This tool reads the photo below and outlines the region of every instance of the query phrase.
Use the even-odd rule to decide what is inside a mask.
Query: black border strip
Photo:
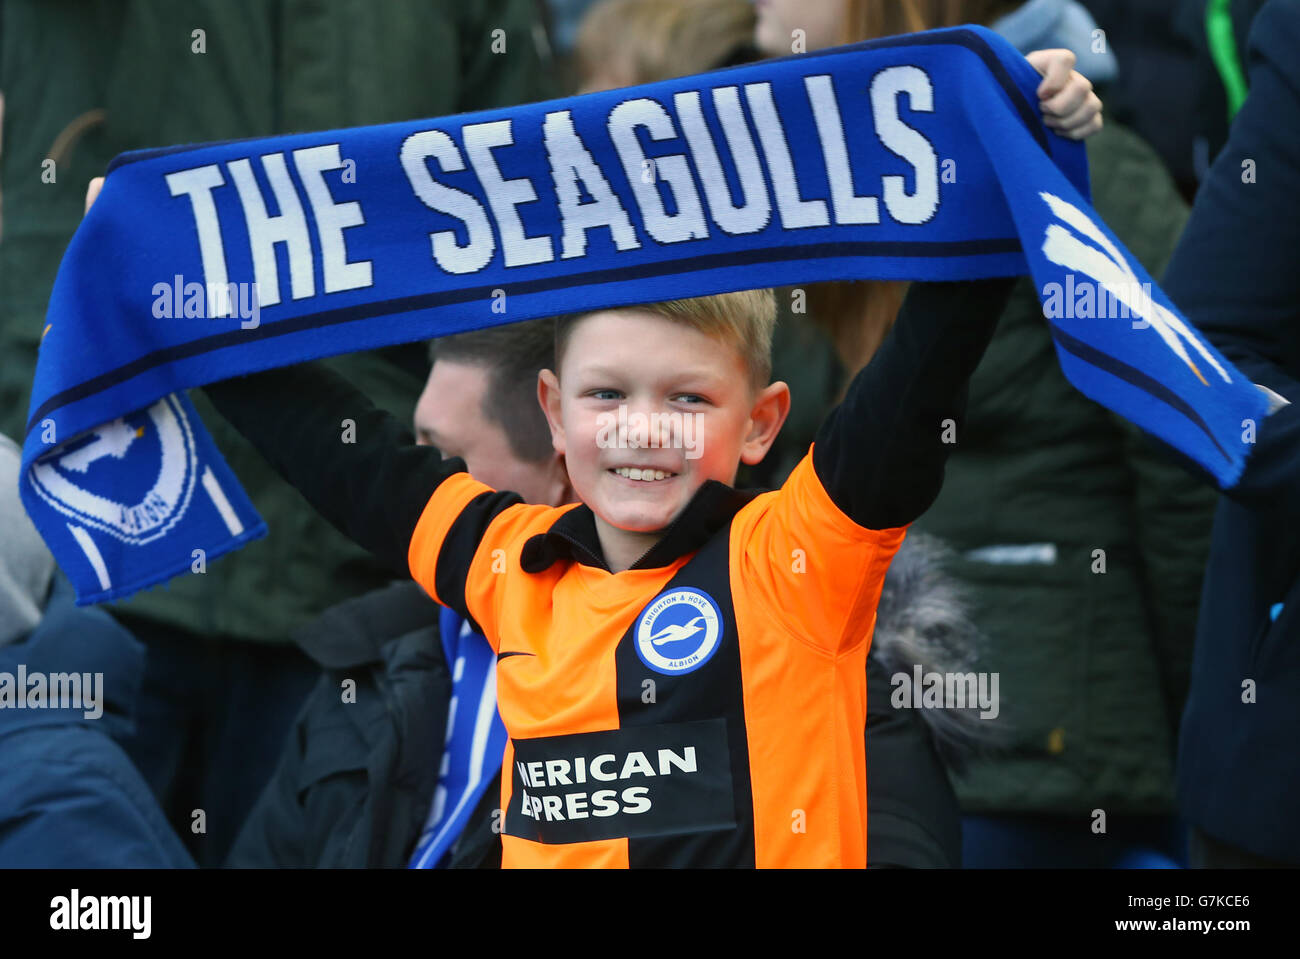
[[[1228,462],[1233,461],[1231,456],[1218,441],[1209,426],[1194,408],[1162,383],[1143,372],[1093,347],[1049,324],[1054,340],[1069,353],[1149,394],[1176,410],[1201,429]]]

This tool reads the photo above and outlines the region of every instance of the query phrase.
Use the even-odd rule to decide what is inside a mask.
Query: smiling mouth
[[[643,469],[632,467],[622,467],[608,470],[609,472],[629,480],[644,482],[651,482],[674,478],[679,474],[653,469]]]

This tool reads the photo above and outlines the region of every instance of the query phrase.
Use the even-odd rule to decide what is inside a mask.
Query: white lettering
[[[616,800],[617,792],[612,789],[598,790],[591,795],[591,802],[594,808],[592,814],[597,817],[608,817],[619,813],[619,805]]]
[[[831,189],[831,198],[836,224],[875,224],[880,222],[878,198],[874,196],[858,196],[854,192],[845,135],[831,77],[827,74],[804,78],[825,160]]]
[[[894,175],[883,177],[883,196],[890,215],[901,224],[917,225],[928,222],[938,209],[938,156],[931,142],[915,129],[903,123],[899,115],[899,95],[905,93],[909,95],[911,110],[919,112],[933,112],[933,86],[927,74],[915,66],[899,66],[883,69],[873,77],[870,93],[877,135],[888,149],[911,164],[915,171],[915,193],[906,194],[906,177]]]
[[[622,811],[629,814],[639,814],[649,811],[652,805],[648,797],[648,788],[644,786],[626,788],[622,794],[624,806]],[[629,803],[634,804],[629,807]]]
[[[509,119],[465,126],[462,131],[467,155],[483,187],[497,224],[501,239],[505,267],[513,267],[550,262],[555,258],[550,237],[529,237],[525,235],[517,207],[522,204],[536,201],[537,197],[533,184],[526,178],[504,179],[492,151],[496,148],[515,144]]]
[[[646,156],[637,135],[637,128],[644,127],[651,140],[660,141],[672,139],[677,136],[672,119],[662,105],[652,99],[638,98],[622,102],[611,111],[608,120],[609,133],[619,154],[628,180],[637,199],[647,232],[658,242],[667,244],[708,237],[708,228],[686,156],[678,154],[655,158],[653,162],[657,175],[647,181],[641,174]],[[660,180],[667,185],[678,213],[668,214],[659,188]]]
[[[230,161],[228,168],[239,195],[248,232],[261,307],[273,306],[281,302],[280,288],[275,250],[276,244],[283,243],[288,251],[292,299],[297,300],[312,296],[315,292],[311,244],[305,216],[297,192],[290,179],[282,153],[272,153],[261,156],[263,169],[280,212],[274,216],[269,215],[249,161],[243,158]]]
[[[413,134],[402,143],[400,159],[408,179],[417,197],[429,208],[459,220],[464,224],[468,239],[463,246],[458,243],[455,232],[449,230],[430,233],[433,258],[444,271],[457,275],[477,272],[487,266],[494,255],[496,244],[490,222],[483,207],[472,195],[434,180],[426,163],[429,158],[437,159],[444,173],[462,172],[467,168],[453,140],[445,132],[434,130]]]
[[[699,92],[689,91],[675,94],[674,102],[684,134],[696,163],[712,218],[726,234],[741,235],[761,232],[771,220],[771,203],[755,145],[741,109],[737,86],[727,86],[713,90],[713,100],[736,171],[736,178],[745,201],[740,207],[735,205],[712,137],[702,114]]]
[[[784,130],[775,106],[770,83],[750,83],[745,86],[746,95],[771,173],[779,213],[784,228],[791,229],[825,226],[829,223],[825,200],[803,200],[800,195],[793,162]]]
[[[547,784],[553,786],[557,784],[569,785],[571,780],[567,777],[570,765],[567,760],[559,759],[554,760],[546,760],[545,762],[547,777]]]
[[[617,774],[603,772],[603,767],[608,763],[613,763],[617,758],[612,754],[603,754],[594,758],[590,764],[590,771],[592,779],[603,781],[611,781],[618,778]]]
[[[659,775],[669,775],[673,766],[685,773],[692,773],[697,771],[696,758],[696,751],[694,746],[686,746],[683,753],[680,757],[670,749],[662,748],[658,751]]]
[[[637,249],[641,246],[628,216],[587,148],[574,129],[571,113],[567,110],[547,113],[543,128],[543,135],[564,227],[561,258],[570,258],[584,255],[587,247],[587,230],[600,227],[608,227],[618,251]],[[586,203],[580,203],[579,181],[584,185],[592,200]]]
[[[293,151],[294,162],[311,204],[321,246],[324,289],[327,294],[372,286],[371,260],[348,262],[343,232],[347,228],[364,225],[365,219],[358,201],[335,203],[324,178],[324,171],[343,168],[338,143]]]
[[[630,777],[633,773],[639,773],[644,776],[655,776],[654,770],[643,752],[633,751],[626,756],[619,778],[625,779]]]
[[[220,228],[212,193],[215,187],[224,185],[225,181],[218,165],[209,165],[169,174],[165,178],[172,196],[189,195],[198,238],[201,261],[206,283],[223,285],[228,282],[228,274]],[[155,316],[159,315],[155,304]],[[218,315],[227,316],[231,314],[224,313]]]

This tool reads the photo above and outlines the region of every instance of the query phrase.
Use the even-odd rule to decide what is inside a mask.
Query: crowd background
[[[991,26],[1023,51],[1067,47],[1106,103],[1106,127],[1088,141],[1096,210],[1158,279],[1191,234],[1203,245],[1180,253],[1189,302],[1228,316],[1231,294],[1204,289],[1207,226],[1188,227],[1189,204],[1213,195],[1201,222],[1244,243],[1275,199],[1254,207],[1231,196],[1234,116],[1270,118],[1296,105],[1274,77],[1255,91],[1252,23],[1273,16],[1267,41],[1300,40],[1300,10],[1294,1],[1192,0],[481,0],[330,0],[5,2],[0,8],[0,433],[21,441],[45,309],[60,258],[81,217],[87,184],[125,150],[431,117],[659,80],[826,46],[969,22]],[[868,719],[868,760],[910,772],[878,808],[915,829],[915,843],[880,855],[896,865],[1093,867],[1300,864],[1300,827],[1284,818],[1284,801],[1237,805],[1233,790],[1282,796],[1297,786],[1294,769],[1224,759],[1293,737],[1300,709],[1271,713],[1261,747],[1220,692],[1201,692],[1218,703],[1217,755],[1179,741],[1194,673],[1207,680],[1213,641],[1297,646],[1281,607],[1300,558],[1259,530],[1235,542],[1233,556],[1254,556],[1235,588],[1251,598],[1209,637],[1205,626],[1223,582],[1204,578],[1218,496],[1133,428],[1073,391],[1061,375],[1035,290],[1023,280],[971,385],[969,423],[935,507],[915,526],[917,544],[892,573],[876,641],[874,701],[887,699],[889,671],[923,659],[1000,673],[1004,705],[995,729],[972,733],[917,716]],[[434,791],[436,740],[446,706],[446,664],[436,660],[437,610],[410,583],[400,584],[316,515],[195,392],[196,406],[270,528],[270,535],[196,575],[97,609],[79,609],[17,503],[16,449],[3,447],[0,501],[0,671],[20,661],[104,671],[112,690],[109,722],[53,711],[39,721],[0,711],[0,865],[405,865]],[[905,284],[879,282],[780,291],[774,377],[790,382],[794,406],[778,445],[743,485],[779,486],[854,373],[868,363],[901,305]],[[1243,277],[1263,290],[1243,315],[1271,325],[1233,331],[1262,363],[1295,369],[1296,289],[1281,282],[1277,257],[1295,254],[1295,232],[1279,232]],[[327,361],[378,404],[417,427],[439,353],[415,344]],[[512,350],[498,339],[444,357],[526,385],[547,362],[544,348]],[[1296,487],[1283,435],[1267,459],[1268,482],[1251,503],[1220,505],[1220,537]],[[518,404],[484,412],[478,435],[498,430],[525,467],[547,460]],[[1263,133],[1258,118],[1245,126],[1279,183],[1300,174],[1295,140]],[[492,865],[486,800],[451,857],[456,865]],[[908,725],[908,749],[872,758],[872,722]],[[340,679],[362,678],[356,711],[335,709]],[[1281,697],[1296,676],[1277,660]],[[1106,574],[1094,572],[1094,550],[1105,550]],[[563,491],[544,490],[533,501],[563,501]]]

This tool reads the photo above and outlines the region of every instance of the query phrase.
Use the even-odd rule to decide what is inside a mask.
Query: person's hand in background
[[[1102,104],[1090,81],[1074,69],[1077,57],[1068,49],[1033,50],[1025,58],[1044,78],[1037,90],[1045,124],[1060,135],[1071,139],[1082,140],[1099,131],[1103,127]]]

